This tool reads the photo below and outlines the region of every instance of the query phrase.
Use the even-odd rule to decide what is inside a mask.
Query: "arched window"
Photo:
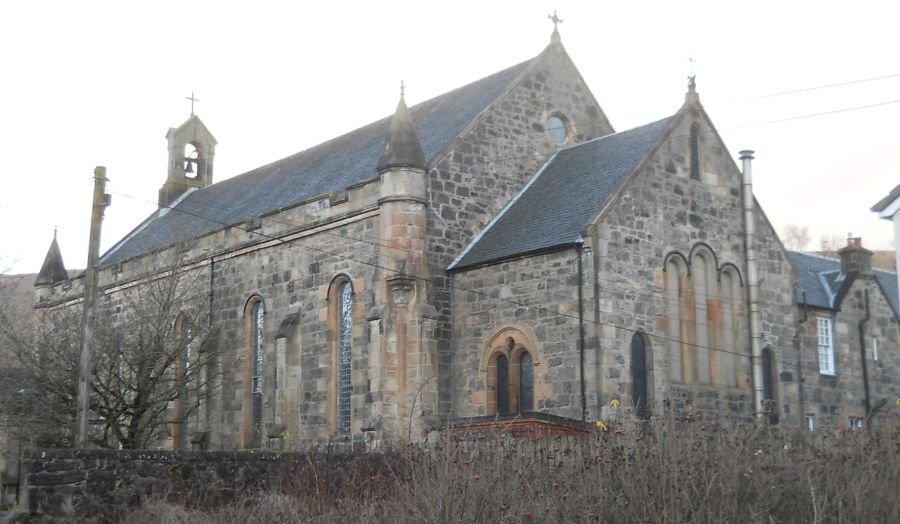
[[[650,391],[649,380],[647,342],[646,337],[640,333],[635,333],[632,338],[631,345],[631,394],[636,414],[640,417],[645,417],[649,415],[649,397]]]
[[[498,414],[507,414],[510,412],[509,383],[509,369],[508,358],[502,354],[498,354],[495,362],[496,370],[496,410]]]
[[[352,297],[353,293],[351,283],[348,279],[343,279],[338,284],[336,296],[337,330],[337,401],[336,405],[337,431],[338,435],[349,435],[351,431],[352,361]]]
[[[191,350],[192,330],[189,322],[185,314],[180,314],[176,320],[174,330],[176,347],[178,354],[175,366],[175,386],[177,390],[177,397],[174,404],[173,415],[173,449],[187,449],[189,442],[189,420],[190,406],[189,369],[192,357]]]
[[[245,444],[255,448],[261,445],[262,437],[263,378],[264,363],[265,305],[260,297],[253,297],[248,301],[245,311],[247,330],[247,342],[245,370],[244,415],[243,427]]]
[[[534,362],[530,353],[526,350],[521,352],[519,359],[519,385],[518,412],[528,412],[534,410]]]
[[[667,329],[669,352],[669,367],[670,379],[675,383],[684,383],[683,363],[685,358],[682,325],[684,320],[682,314],[682,305],[685,298],[685,286],[686,268],[682,260],[678,257],[671,257],[666,264],[665,280],[666,284],[665,301],[666,301]]]
[[[715,339],[710,334],[710,328],[713,319],[710,314],[710,304],[714,304],[714,295],[711,284],[715,281],[709,277],[714,266],[710,257],[703,251],[692,256],[692,275],[694,286],[694,294],[695,338],[696,344],[693,348],[696,358],[696,376],[698,381],[703,384],[710,384],[710,341]]]
[[[775,374],[775,360],[773,352],[770,347],[765,347],[762,352],[762,371],[763,401],[764,403],[763,410],[768,413],[771,424],[778,424],[778,413],[776,385],[774,380]]]
[[[487,373],[486,382],[486,415],[504,415],[535,411],[537,409],[535,403],[536,370],[540,353],[532,338],[528,337],[520,330],[513,328],[504,328],[492,337],[491,344],[485,354],[483,364]]]
[[[693,123],[690,128],[690,175],[692,179],[700,179],[699,158],[699,143],[700,127],[698,123]]]
[[[737,276],[730,269],[722,272],[720,279],[722,318],[722,351],[719,357],[723,381],[728,387],[736,387],[737,381],[736,355],[738,351],[739,331],[739,323],[740,317],[738,308],[739,306],[740,290]]]

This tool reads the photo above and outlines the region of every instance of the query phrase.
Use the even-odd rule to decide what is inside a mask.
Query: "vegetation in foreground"
[[[900,522],[900,433],[897,429],[897,414],[884,414],[882,421],[894,426],[854,431],[840,429],[790,433],[766,426],[712,424],[692,416],[681,419],[670,417],[646,422],[609,423],[590,436],[531,440],[498,436],[488,439],[446,439],[428,446],[395,447],[341,461],[320,453],[262,490],[239,494],[231,504],[202,508],[202,501],[150,501],[125,516],[123,521],[159,523],[392,522]]]

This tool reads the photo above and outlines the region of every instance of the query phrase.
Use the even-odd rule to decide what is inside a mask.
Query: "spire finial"
[[[563,22],[563,20],[557,16],[557,12],[555,9],[552,15],[548,15],[548,19],[552,21],[554,25],[554,29],[553,33],[556,34],[558,33],[558,24]]]
[[[195,99],[194,92],[192,92],[190,97],[186,97],[186,99],[191,101],[191,116],[195,116],[194,109],[194,104],[195,102],[199,102],[199,99]]]
[[[688,63],[689,67],[688,82],[688,93],[696,93],[696,76],[695,67],[696,61],[693,56],[693,52],[689,52],[688,56],[686,59]]]
[[[400,89],[400,93],[401,99],[404,99],[405,97],[405,87],[404,82],[405,81],[401,80]]]
[[[53,232],[53,237],[55,241],[57,238],[57,227],[55,224]]]

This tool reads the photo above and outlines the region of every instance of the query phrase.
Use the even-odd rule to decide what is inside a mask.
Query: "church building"
[[[148,284],[157,261],[178,251],[184,271],[205,291],[200,314],[214,331],[222,371],[191,403],[191,417],[172,416],[171,447],[297,449],[327,439],[421,439],[434,430],[516,421],[563,427],[619,416],[649,417],[670,409],[723,419],[761,418],[784,426],[853,425],[893,410],[898,390],[898,288],[895,274],[871,268],[871,253],[851,239],[838,260],[786,251],[752,191],[752,151],[728,152],[691,79],[682,106],[641,127],[616,131],[554,32],[549,45],[533,58],[409,108],[401,96],[393,115],[281,160],[215,183],[215,137],[196,114],[168,133],[168,174],[159,192],[159,209],[100,257],[98,310],[103,321],[116,322],[118,295]],[[36,283],[38,314],[78,303],[84,293],[83,278],[67,283],[56,244]]]

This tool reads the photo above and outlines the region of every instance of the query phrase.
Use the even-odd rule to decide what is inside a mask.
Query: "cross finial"
[[[402,100],[405,96],[405,87],[404,82],[405,81],[401,80],[400,88],[400,92],[401,98]]]
[[[194,104],[195,102],[199,102],[199,99],[196,99],[193,92],[192,92],[190,97],[186,97],[186,99],[191,101],[191,116],[194,116]]]
[[[689,93],[694,93],[696,90],[696,78],[695,67],[696,61],[693,56],[693,52],[689,52],[687,59],[689,66],[688,85],[688,89]]]
[[[549,19],[553,22],[554,26],[554,33],[558,33],[558,24],[563,22],[563,20],[557,16],[557,13],[555,9],[552,15],[548,15],[548,19]]]

